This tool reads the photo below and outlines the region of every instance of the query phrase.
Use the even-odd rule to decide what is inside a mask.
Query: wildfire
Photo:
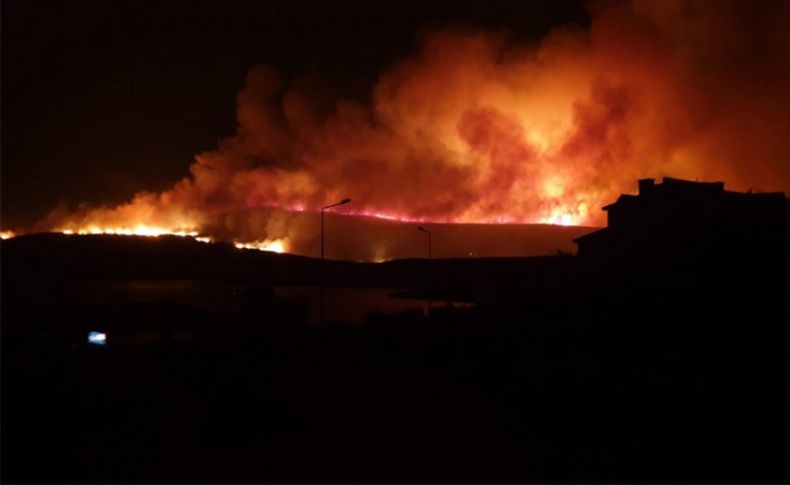
[[[563,205],[550,210],[546,216],[540,219],[540,223],[566,226],[579,225],[580,221],[584,219],[586,215],[585,212],[586,204],[579,204],[575,209],[571,209],[567,206]]]
[[[334,98],[307,83],[288,83],[265,65],[252,68],[237,98],[237,131],[219,142],[216,150],[198,154],[185,177],[163,192],[140,191],[125,204],[54,211],[36,227],[77,234],[173,235],[231,241],[239,248],[316,255],[318,232],[315,216],[320,207],[348,196],[355,202],[332,213],[414,223],[604,225],[605,217],[599,208],[631,189],[634,179],[665,176],[727,180],[732,188],[755,185],[780,189],[790,184],[790,172],[782,162],[788,158],[788,48],[786,28],[788,9],[746,17],[715,2],[698,2],[690,18],[685,2],[641,1],[627,2],[592,2],[590,29],[559,29],[537,43],[525,45],[505,35],[486,31],[438,31],[425,34],[419,52],[382,71],[366,100]],[[367,247],[366,257],[376,258],[372,236],[346,230],[342,244]],[[754,19],[777,19],[770,25],[748,25]]]
[[[502,215],[485,217],[472,214],[450,218],[446,217],[417,217],[406,214],[396,214],[384,212],[359,210],[337,211],[343,215],[367,217],[389,221],[409,223],[470,224],[544,224],[568,226],[573,225],[582,225],[587,222],[588,213],[564,208],[545,211],[543,216],[530,214],[526,215]],[[579,207],[586,207],[585,203],[580,203]]]
[[[174,230],[141,224],[131,227],[103,227],[91,226],[86,228],[62,229],[58,232],[67,235],[113,235],[149,237],[172,236],[191,238],[202,243],[211,243],[215,242],[214,238],[206,236],[199,236],[198,231]],[[285,238],[270,239],[247,242],[233,241],[234,246],[239,249],[249,249],[282,253],[286,252],[287,242]],[[4,231],[0,234],[4,240],[15,236],[12,231]]]
[[[286,253],[287,243],[285,239],[277,239],[269,240],[265,240],[249,242],[234,242],[234,247],[241,249],[249,249],[274,252],[277,253]]]
[[[541,220],[540,222],[546,224],[560,225],[565,226],[569,226],[576,225],[576,221],[575,217],[571,214],[567,213],[559,213],[550,216]]]
[[[5,240],[12,238],[16,236],[16,232],[8,230],[6,231],[0,231],[0,239]]]
[[[166,235],[182,237],[191,237],[195,238],[199,235],[197,231],[177,230],[173,230],[160,227],[149,226],[144,224],[138,224],[132,227],[104,227],[92,226],[85,228],[74,228],[60,229],[58,232],[68,235],[76,234],[81,235],[97,235],[101,234],[112,235],[155,237]]]

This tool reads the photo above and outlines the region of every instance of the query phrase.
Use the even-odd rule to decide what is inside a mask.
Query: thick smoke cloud
[[[285,80],[269,67],[252,68],[238,97],[238,128],[234,135],[222,140],[215,151],[197,155],[189,176],[164,193],[139,193],[130,203],[114,208],[81,208],[75,212],[55,211],[40,224],[40,228],[129,227],[139,224],[189,230],[245,240],[285,238],[297,253],[315,240],[315,225],[296,215],[257,209],[273,207],[306,212],[348,196],[355,202],[339,211],[415,221],[556,223],[598,225],[605,223],[599,207],[634,188],[636,178],[668,176],[723,180],[733,189],[780,190],[790,187],[790,116],[790,29],[790,2],[635,0],[631,2],[592,2],[590,30],[558,29],[537,44],[523,45],[500,33],[479,31],[444,31],[427,34],[415,56],[382,72],[368,103],[328,98],[315,82]]]

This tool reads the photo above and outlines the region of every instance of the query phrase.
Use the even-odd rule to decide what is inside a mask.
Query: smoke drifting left
[[[37,230],[95,231],[152,227],[244,241],[284,241],[286,250],[309,253],[316,230],[296,213],[314,210],[348,196],[355,201],[337,212],[406,221],[469,223],[540,223],[570,225],[602,225],[601,205],[632,189],[636,178],[669,175],[694,179],[723,179],[734,189],[780,190],[790,186],[789,110],[790,52],[790,4],[780,2],[692,1],[592,2],[590,29],[559,28],[535,44],[522,44],[499,32],[455,29],[425,33],[419,53],[381,72],[368,103],[328,97],[316,82],[288,81],[266,66],[252,68],[237,99],[237,130],[213,151],[197,155],[188,176],[163,193],[140,192],[129,202],[116,207],[82,206],[76,210],[57,208],[35,226]]]

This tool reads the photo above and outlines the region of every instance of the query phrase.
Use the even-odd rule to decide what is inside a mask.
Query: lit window
[[[107,338],[106,333],[99,332],[95,331],[90,331],[87,338],[89,344],[105,346],[107,343]]]

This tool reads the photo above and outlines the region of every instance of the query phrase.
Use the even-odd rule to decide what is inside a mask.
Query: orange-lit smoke
[[[269,67],[252,68],[238,97],[238,127],[235,135],[221,140],[217,150],[197,155],[188,176],[163,193],[142,192],[120,207],[53,211],[39,228],[75,231],[129,230],[140,226],[233,239],[242,244],[278,240],[281,248],[314,255],[316,225],[294,215],[262,208],[310,211],[349,196],[355,201],[337,212],[411,221],[603,225],[601,206],[634,187],[636,178],[663,176],[724,180],[733,189],[780,190],[790,186],[790,116],[790,2],[636,0],[591,4],[592,23],[589,29],[560,28],[536,44],[520,44],[505,34],[479,31],[442,31],[425,35],[417,55],[382,72],[368,103],[326,98],[320,87],[300,79],[287,84]]]

